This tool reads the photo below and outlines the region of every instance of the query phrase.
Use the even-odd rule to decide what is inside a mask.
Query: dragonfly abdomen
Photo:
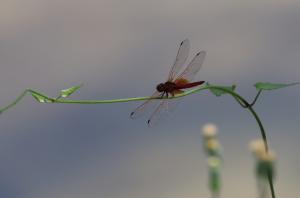
[[[191,88],[202,84],[206,81],[196,81],[198,82],[194,82],[180,85],[176,85],[176,89],[184,89]]]

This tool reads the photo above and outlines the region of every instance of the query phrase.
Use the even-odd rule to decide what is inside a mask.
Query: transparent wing
[[[163,100],[151,115],[148,121],[147,122],[150,127],[156,126],[157,125],[162,122],[173,112],[174,112],[175,108],[178,106],[178,102],[181,101],[182,98],[175,98],[173,99],[167,99]]]
[[[179,72],[181,68],[182,68],[184,64],[187,59],[189,53],[190,47],[190,43],[188,39],[184,39],[186,40],[182,41],[179,47],[175,61],[172,68],[171,69],[169,74],[168,81],[172,81]]]
[[[131,112],[130,116],[132,119],[136,119],[135,118],[143,116],[148,110],[155,109],[155,108],[158,104],[158,103],[163,101],[156,99],[150,99],[146,101],[139,106],[132,112]],[[151,96],[151,98],[160,97],[161,95],[161,93],[157,91]]]
[[[177,78],[178,79],[185,79],[191,82],[197,73],[200,69],[202,65],[206,55],[206,52],[204,51],[202,51],[196,54],[196,55],[189,64],[186,68]]]

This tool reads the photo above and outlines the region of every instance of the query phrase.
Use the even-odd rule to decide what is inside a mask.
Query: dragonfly
[[[193,82],[193,79],[200,69],[203,63],[206,53],[205,51],[201,51],[197,53],[188,65],[183,69],[183,67],[188,57],[190,49],[190,43],[188,39],[186,39],[181,42],[173,65],[169,73],[167,80],[163,83],[161,83],[156,86],[156,90],[152,96],[142,104],[135,109],[130,115],[131,118],[136,118],[141,116],[149,110],[154,110],[147,121],[148,126],[153,126],[157,124],[164,116],[171,112],[178,102],[179,98],[169,98],[183,93],[187,89],[195,87],[201,85],[206,81],[199,81]]]

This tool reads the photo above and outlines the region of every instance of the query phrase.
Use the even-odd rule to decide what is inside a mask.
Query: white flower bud
[[[204,138],[213,138],[217,136],[218,130],[217,126],[211,123],[207,123],[209,124],[205,124],[202,128],[202,134]]]
[[[264,142],[262,139],[258,139],[251,141],[249,145],[250,152],[251,150],[255,156],[259,156],[264,154],[265,152],[266,154]]]
[[[219,158],[217,157],[209,157],[207,160],[208,166],[211,168],[220,168],[221,164],[221,162]]]

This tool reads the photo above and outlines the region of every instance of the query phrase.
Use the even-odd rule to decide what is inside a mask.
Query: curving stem
[[[228,93],[232,95],[239,103],[241,106],[246,108],[251,112],[259,126],[261,133],[262,139],[263,139],[266,152],[268,152],[269,148],[268,147],[267,137],[262,123],[259,117],[251,105],[242,97],[238,94],[233,91],[228,90],[221,87],[216,87],[213,89],[218,89]],[[268,180],[272,197],[272,198],[276,198],[273,182],[272,174],[270,173],[268,173]],[[257,98],[258,97],[256,97],[255,102]],[[253,105],[255,103],[254,101]]]
[[[257,95],[254,100],[251,104],[245,99],[241,96],[235,92],[229,89],[227,89],[221,86],[207,85],[195,89],[187,91],[181,94],[171,97],[158,97],[154,98],[148,97],[126,98],[124,99],[104,100],[69,100],[60,98],[60,97],[56,98],[52,98],[31,89],[26,90],[10,104],[0,110],[0,114],[9,109],[13,107],[22,100],[23,97],[28,93],[34,94],[45,99],[44,103],[54,103],[77,104],[85,104],[116,103],[123,102],[138,101],[152,99],[171,99],[175,98],[184,97],[188,95],[193,94],[202,90],[211,89],[215,89],[220,90],[229,94],[232,95],[235,100],[243,107],[249,110],[254,117],[260,129],[261,135],[264,142],[266,152],[268,152],[268,146],[267,137],[263,126],[261,121],[259,117],[253,108],[253,106],[257,99],[260,94],[260,91]],[[268,179],[272,196],[272,198],[275,198],[275,194],[272,177],[271,173],[268,174]]]

